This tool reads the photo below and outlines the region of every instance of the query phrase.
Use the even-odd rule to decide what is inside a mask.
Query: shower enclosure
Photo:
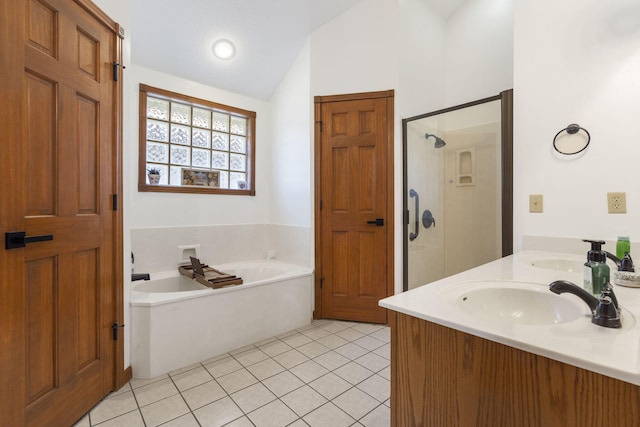
[[[512,253],[512,89],[497,96],[438,111],[409,118],[403,120],[404,178],[404,290],[411,289],[494,260]]]

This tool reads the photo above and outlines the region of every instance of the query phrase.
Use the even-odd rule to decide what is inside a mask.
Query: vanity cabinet
[[[640,387],[635,385],[514,348],[404,314],[390,310],[389,319],[391,330],[391,425],[396,427],[427,426],[497,427],[536,426],[554,427],[585,426],[640,426]]]

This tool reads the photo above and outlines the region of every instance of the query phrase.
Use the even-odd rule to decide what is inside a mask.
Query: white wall
[[[512,88],[513,78],[513,0],[468,0],[459,7],[446,23],[446,78],[445,82],[447,106],[452,106],[479,99],[496,95],[502,91]]]
[[[311,92],[313,96],[341,94],[384,90],[398,88],[398,44],[399,40],[398,23],[398,9],[397,0],[364,0],[311,34]]]
[[[268,103],[263,101],[224,91],[132,64],[126,68],[125,114],[131,117],[137,117],[139,90],[140,83],[256,112],[256,196],[242,196],[138,192],[137,187],[138,153],[138,123],[133,119],[125,132],[125,169],[128,173],[125,182],[126,209],[130,228],[144,227],[208,225],[215,224],[267,224],[270,190],[269,186],[271,147],[271,116]]]
[[[396,95],[397,113],[399,120],[437,110],[445,107],[445,57],[445,22],[441,17],[431,10],[424,0],[400,0],[399,15],[400,44],[397,49],[399,54],[399,86]],[[402,122],[398,121],[397,126],[401,126]]]
[[[313,172],[311,156],[313,149],[312,139],[313,125],[313,100],[310,90],[310,44],[308,40],[285,77],[270,100],[272,115],[271,125],[272,129],[271,174],[270,178],[271,188],[271,196],[269,208],[269,223],[276,224],[299,225],[310,227],[312,215],[312,180]]]
[[[637,123],[640,115],[640,4],[635,0],[604,2],[594,0],[536,1],[515,0],[514,13],[514,121],[514,250],[521,249],[523,235],[536,235],[597,238],[614,240],[619,233],[628,233],[634,241],[640,236],[640,198],[637,189],[640,177]],[[571,123],[578,123],[592,134],[591,144],[582,156],[561,157],[552,150],[552,140],[555,134]],[[627,214],[607,214],[606,194],[609,190],[627,192]],[[528,212],[528,194],[544,194],[544,214],[533,214]]]

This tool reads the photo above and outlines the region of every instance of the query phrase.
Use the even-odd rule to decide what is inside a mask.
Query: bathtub
[[[131,357],[133,376],[137,378],[151,378],[306,325],[311,321],[313,309],[313,271],[308,268],[271,260],[258,260],[212,266],[220,270],[243,278],[243,284],[216,289],[207,287],[174,271],[151,274],[151,280],[133,282],[131,293],[132,346]]]

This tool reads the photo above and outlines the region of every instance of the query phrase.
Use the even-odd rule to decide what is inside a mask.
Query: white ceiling
[[[363,0],[135,0],[132,4],[132,57],[135,64],[232,92],[264,100],[269,99],[292,64],[309,34]],[[214,57],[211,50],[212,43],[221,38],[232,40],[236,46],[236,56],[231,60],[223,61]],[[438,13],[446,19],[464,0],[425,0]]]

